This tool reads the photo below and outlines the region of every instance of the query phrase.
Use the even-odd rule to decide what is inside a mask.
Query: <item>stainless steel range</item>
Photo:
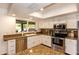
[[[67,35],[66,24],[55,24],[54,27],[54,33],[52,35],[52,48],[59,51],[64,51],[64,47],[65,37],[67,37]]]
[[[59,46],[63,46],[64,38],[56,37],[52,37],[52,44],[58,45]]]

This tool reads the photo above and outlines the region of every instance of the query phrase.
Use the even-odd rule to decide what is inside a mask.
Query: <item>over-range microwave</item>
[[[54,27],[54,29],[66,29],[66,24],[55,24]]]

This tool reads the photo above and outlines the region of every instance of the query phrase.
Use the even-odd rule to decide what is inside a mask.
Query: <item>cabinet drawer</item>
[[[9,40],[8,43],[8,45],[12,45],[16,43],[16,40]]]
[[[76,47],[72,46],[65,46],[65,52],[69,54],[73,55],[77,54],[77,50]]]
[[[9,40],[8,43],[8,54],[15,54],[16,52],[16,40]]]
[[[10,47],[8,47],[8,50],[15,50],[17,48],[13,46]]]
[[[8,47],[16,47],[16,44],[8,44]]]
[[[13,55],[17,53],[13,50],[12,50],[8,51],[9,56],[10,55]]]

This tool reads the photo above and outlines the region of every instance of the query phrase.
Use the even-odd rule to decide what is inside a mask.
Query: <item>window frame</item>
[[[21,31],[22,33],[24,26],[23,28],[23,24],[27,24],[27,21],[16,20],[16,24],[19,23],[21,24]]]
[[[16,20],[16,24],[19,23],[21,24],[21,32],[24,31],[24,25],[22,24],[27,24],[27,31],[26,32],[30,31],[28,30],[31,29],[35,29],[36,31],[36,22],[30,21],[20,20]],[[31,28],[28,26],[31,24],[35,25],[35,28]],[[17,31],[16,30],[16,32],[17,32]]]

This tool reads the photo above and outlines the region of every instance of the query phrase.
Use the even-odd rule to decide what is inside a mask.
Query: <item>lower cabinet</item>
[[[27,39],[25,38],[18,38],[16,41],[16,53],[17,53],[26,49],[27,49]]]
[[[51,36],[43,35],[38,35],[36,36],[30,36],[25,38],[25,37],[18,38],[16,39],[8,40],[8,54],[11,55],[12,54],[13,55],[17,53],[26,49],[34,47],[38,45],[43,44],[51,47]]]
[[[51,36],[42,36],[44,37],[40,39],[42,39],[42,42],[43,44],[48,46],[51,47]]]
[[[25,38],[18,38],[16,39],[8,40],[8,54],[11,55],[15,55],[16,53],[24,50],[27,49],[27,39]]]
[[[72,55],[76,55],[77,53],[77,40],[69,39],[65,39],[65,53],[71,54]]]
[[[27,37],[27,48],[31,48],[40,44],[40,40],[39,36],[30,36],[32,37]]]
[[[51,47],[51,36],[43,35],[37,35],[39,36],[35,36],[29,37],[27,39],[27,48],[31,48],[40,44],[43,44]]]
[[[16,40],[14,39],[10,40],[8,40],[8,54],[11,55],[12,53],[12,55],[16,54]]]

